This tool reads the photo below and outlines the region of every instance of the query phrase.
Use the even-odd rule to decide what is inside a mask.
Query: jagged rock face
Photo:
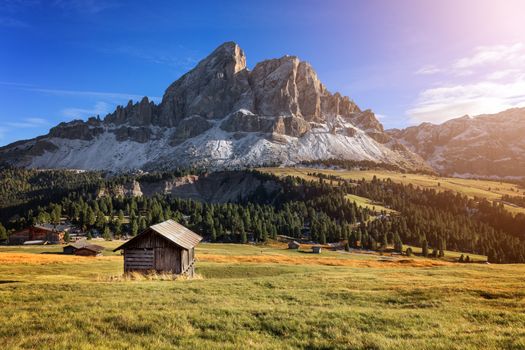
[[[156,125],[162,125],[162,121],[159,119],[158,112],[158,108],[154,103],[149,101],[147,97],[145,97],[138,103],[134,104],[130,100],[126,107],[118,106],[116,110],[105,118],[104,122],[118,125],[125,124],[133,126],[148,126],[153,124]]]
[[[525,113],[525,108],[517,108],[491,115],[483,115],[475,117],[464,117],[450,120],[440,125],[426,123],[401,130],[389,130],[388,132],[392,137],[397,139],[411,150],[417,153],[428,162],[439,172],[446,175],[489,177],[525,177]]]
[[[161,120],[168,121],[170,126],[175,125],[186,116],[197,115],[210,119],[224,117],[233,111],[243,108],[253,110],[253,98],[249,93],[248,71],[246,69],[246,59],[244,53],[237,44],[229,42],[222,45],[209,56],[198,64],[196,68],[183,76],[169,87],[164,95],[161,105]]]
[[[297,57],[286,56],[279,59],[267,60],[256,65],[250,76],[250,80],[255,99],[255,112],[262,115],[273,116],[279,116],[283,115],[290,116],[301,116],[307,120],[314,120],[320,117],[321,111],[321,105],[320,98],[324,89],[318,79],[315,73],[307,62],[300,62]]]
[[[180,122],[178,126],[175,130],[171,144],[173,145],[177,145],[183,142],[188,138],[192,138],[202,133],[211,128],[212,124],[204,118],[197,115],[192,117],[185,119]]]
[[[52,137],[76,140],[76,139],[88,141],[94,139],[98,135],[103,134],[103,129],[99,127],[91,127],[86,123],[80,120],[76,120],[68,123],[61,123],[55,127],[50,130],[49,135]]]
[[[145,127],[131,127],[123,126],[116,129],[111,130],[115,135],[117,141],[124,141],[129,140],[134,141],[140,143],[145,143],[151,140],[153,136],[153,132],[149,128]]]
[[[96,197],[103,197],[107,196],[114,197],[134,197],[141,196],[152,197],[158,194],[164,195],[168,194],[180,198],[185,198],[208,202],[209,203],[220,203],[237,202],[248,197],[253,195],[257,192],[266,192],[267,196],[277,192],[282,189],[279,184],[272,180],[265,179],[257,176],[251,173],[237,172],[217,172],[200,176],[190,175],[169,180],[163,180],[152,182],[140,181],[134,180],[123,185],[116,185],[110,188],[100,188]]]
[[[90,117],[87,122],[75,121],[58,125],[47,136],[0,148],[0,159],[16,165],[35,167],[58,167],[113,170],[150,169],[165,169],[184,166],[196,166],[218,168],[238,168],[268,164],[293,164],[298,162],[330,158],[339,158],[393,163],[406,168],[427,168],[422,159],[409,151],[391,148],[394,144],[370,110],[362,111],[352,100],[337,93],[331,94],[320,81],[310,65],[293,56],[287,56],[258,63],[251,72],[247,67],[245,54],[237,44],[229,42],[220,46],[194,68],[168,87],[160,104],[156,105],[145,97],[138,103],[129,102],[125,107],[121,106],[102,120]]]
[[[309,131],[310,131],[310,124],[303,119],[298,117],[292,116],[285,117],[279,117],[274,127],[274,131],[275,133],[287,135],[299,138],[301,137]]]
[[[363,130],[369,132],[383,133],[384,131],[383,127],[377,119],[371,110],[364,110],[366,111],[353,113],[349,116],[352,123],[359,127]]]
[[[232,114],[223,121],[220,126],[221,129],[230,132],[261,132],[265,133],[272,132],[275,124],[275,118],[262,117],[242,110]]]

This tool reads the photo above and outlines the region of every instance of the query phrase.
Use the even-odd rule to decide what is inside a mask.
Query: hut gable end
[[[126,248],[127,249],[140,249],[147,248],[145,249],[157,248],[161,248],[166,247],[173,246],[173,242],[170,241],[163,236],[150,229],[146,229],[145,231],[131,240],[124,244],[118,249]]]

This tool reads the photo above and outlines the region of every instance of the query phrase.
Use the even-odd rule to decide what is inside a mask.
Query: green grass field
[[[272,173],[278,176],[295,176],[311,180],[316,180],[316,178],[307,174],[312,173],[322,173],[328,175],[333,175],[345,179],[359,180],[364,179],[370,181],[375,176],[380,179],[385,179],[389,178],[395,182],[405,184],[411,184],[424,188],[430,188],[440,191],[449,190],[461,193],[472,198],[474,197],[485,198],[491,201],[499,201],[503,195],[517,196],[525,194],[525,189],[521,188],[515,184],[497,181],[442,177],[419,174],[405,174],[397,172],[381,170],[368,170],[364,171],[356,170],[339,170],[323,169],[301,168],[282,168],[263,168],[257,169],[263,172]],[[509,204],[505,204],[506,209],[513,213],[525,213],[525,208]]]
[[[395,213],[396,211],[389,208],[385,207],[379,203],[375,203],[371,200],[367,198],[351,194],[346,194],[346,198],[352,202],[355,202],[358,206],[370,209],[370,210],[379,211],[379,212],[384,211],[388,213]]]
[[[47,254],[60,251],[60,247],[0,247],[0,343],[2,349],[110,349],[173,348],[190,349],[422,349],[525,349],[525,265],[458,264],[419,258],[392,258],[397,262],[385,261],[382,256],[323,251],[320,255],[282,249],[278,245],[264,246],[216,244],[200,244],[197,250],[197,271],[202,279],[169,281],[132,281],[110,282],[110,277],[122,274],[122,256],[114,255],[92,258]],[[120,242],[102,242],[110,249]]]

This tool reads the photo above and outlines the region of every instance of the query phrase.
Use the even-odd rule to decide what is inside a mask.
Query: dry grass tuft
[[[197,279],[200,280],[204,278],[200,275],[196,274],[192,277],[184,275],[176,275],[169,273],[159,273],[153,270],[145,273],[137,272],[136,271],[117,275],[103,276],[98,276],[97,281],[102,282],[120,282],[143,281],[180,281],[193,280]]]

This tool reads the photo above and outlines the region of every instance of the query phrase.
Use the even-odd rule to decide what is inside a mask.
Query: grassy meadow
[[[372,180],[374,176],[380,179],[385,179],[389,178],[395,182],[405,184],[411,184],[423,188],[441,191],[449,190],[461,193],[472,198],[474,197],[485,198],[491,201],[499,201],[503,195],[508,195],[512,196],[525,195],[525,189],[521,188],[516,184],[498,181],[442,177],[420,174],[405,174],[397,172],[382,170],[344,170],[303,168],[295,167],[277,167],[275,168],[263,168],[257,169],[263,172],[271,173],[280,176],[295,176],[311,180],[317,180],[317,178],[307,174],[311,173],[322,173],[328,175],[333,175],[345,179],[359,180],[364,179],[368,181]],[[509,203],[504,203],[506,209],[513,213],[525,213],[525,208],[520,207]]]
[[[144,280],[131,281],[114,278],[122,275],[122,256],[108,251],[105,256],[95,258],[60,255],[60,247],[0,247],[0,342],[2,349],[57,348],[92,349],[190,348],[195,349],[441,349],[525,349],[525,265],[460,264],[439,260],[325,251],[319,255],[285,249],[279,244],[263,246],[224,244],[199,244],[197,251],[199,279],[170,281]],[[109,250],[121,242],[102,242]]]

